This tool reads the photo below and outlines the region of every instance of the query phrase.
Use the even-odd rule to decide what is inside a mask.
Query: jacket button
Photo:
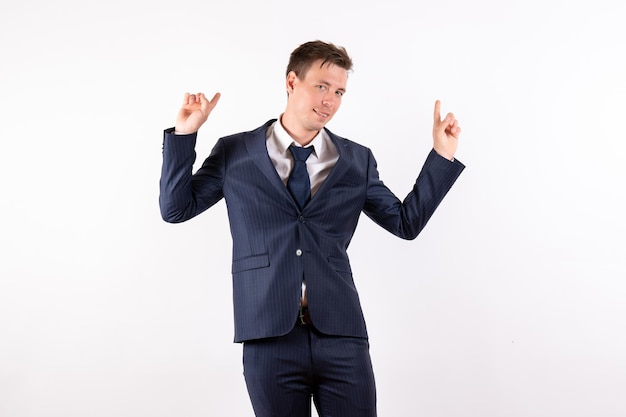
[[[301,249],[297,249],[296,252],[296,256],[298,256],[298,257],[302,255],[302,251]]]
[[[304,216],[299,216],[298,220],[300,221],[298,222],[305,223],[305,219]]]

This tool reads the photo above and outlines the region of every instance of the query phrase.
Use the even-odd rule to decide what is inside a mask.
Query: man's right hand
[[[207,119],[209,115],[216,105],[220,97],[220,93],[216,93],[209,102],[203,93],[193,94],[185,93],[183,104],[176,119],[175,132],[181,134],[189,134],[197,132],[202,125]]]

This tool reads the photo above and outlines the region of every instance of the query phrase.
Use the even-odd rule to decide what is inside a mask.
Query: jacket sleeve
[[[399,237],[410,240],[417,237],[465,167],[459,160],[449,161],[431,150],[412,189],[402,202],[389,190],[379,178],[376,162],[371,152],[369,154],[367,196],[363,210],[365,214],[380,226]]]
[[[204,161],[203,165],[196,173],[192,174],[193,165],[196,159],[195,146],[197,134],[183,135],[175,135],[172,128],[164,131],[163,152],[163,161],[160,182],[160,190],[159,203],[162,217],[166,222],[175,223],[183,222],[192,218],[211,207],[223,197],[222,188],[224,176],[224,163],[223,148],[221,139],[215,146],[210,156]]]

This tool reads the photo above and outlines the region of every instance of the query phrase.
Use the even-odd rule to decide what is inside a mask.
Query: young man
[[[310,417],[312,397],[320,416],[376,416],[376,395],[366,327],[346,251],[362,212],[388,231],[404,239],[415,239],[464,168],[454,156],[460,131],[456,118],[450,113],[441,121],[439,100],[435,104],[433,133],[434,145],[411,191],[402,202],[380,181],[374,157],[369,149],[332,133],[325,127],[340,107],[352,62],[345,49],[318,40],[300,45],[291,55],[286,75],[287,105],[279,120],[271,120],[255,130],[221,138],[200,169],[192,176],[197,132],[219,100],[219,92],[210,101],[202,94],[186,94],[174,128],[165,131],[160,201],[161,213],[166,222],[180,222],[190,219],[225,197],[233,242],[232,266],[235,333],[235,341],[244,343],[244,374],[255,415],[271,417]]]

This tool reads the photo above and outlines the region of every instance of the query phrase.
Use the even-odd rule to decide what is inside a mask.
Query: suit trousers
[[[311,398],[320,417],[376,417],[376,392],[368,339],[362,338],[324,335],[311,326],[296,325],[288,335],[283,336],[244,342],[243,351],[243,362],[245,381],[256,417],[311,417]]]

